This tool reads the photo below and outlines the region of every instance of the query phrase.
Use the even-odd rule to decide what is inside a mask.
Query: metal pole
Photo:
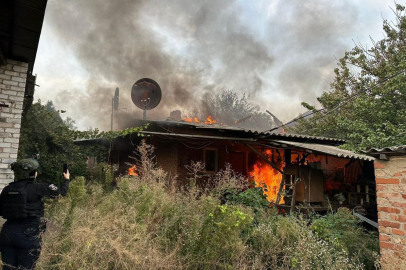
[[[143,119],[146,120],[146,113],[147,107],[150,101],[150,98],[143,100],[141,100],[141,102],[144,106],[143,115]]]
[[[113,119],[114,105],[114,96],[112,99],[112,105],[111,120],[111,131],[113,131]]]

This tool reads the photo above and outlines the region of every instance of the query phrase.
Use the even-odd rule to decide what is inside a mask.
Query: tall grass
[[[274,209],[263,206],[258,197],[258,193],[230,193],[227,203],[222,203],[221,194],[232,185],[237,190],[245,190],[241,178],[228,168],[220,173],[214,182],[221,183],[213,185],[210,192],[198,190],[193,184],[187,191],[181,190],[167,184],[167,174],[154,166],[150,159],[145,159],[140,176],[120,179],[115,189],[110,189],[109,181],[103,180],[98,183],[86,184],[84,178],[78,178],[72,181],[68,196],[47,204],[47,215],[51,223],[44,238],[42,253],[36,269],[270,269],[274,270],[295,269],[327,269],[331,270],[362,269],[373,269],[378,249],[376,236],[364,231],[348,211],[343,209],[334,214],[323,217],[306,218],[300,215],[283,216],[277,215]],[[198,175],[191,175],[191,183]]]

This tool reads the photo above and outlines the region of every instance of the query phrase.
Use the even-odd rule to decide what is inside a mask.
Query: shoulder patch
[[[58,190],[58,187],[53,184],[49,185],[49,188],[53,191],[54,191]]]

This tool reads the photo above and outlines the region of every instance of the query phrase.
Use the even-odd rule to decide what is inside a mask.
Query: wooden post
[[[284,152],[285,167],[285,169],[287,165],[290,164],[291,164],[291,150],[289,149],[285,149]]]

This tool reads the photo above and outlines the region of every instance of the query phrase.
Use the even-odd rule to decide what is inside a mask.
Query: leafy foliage
[[[97,138],[110,139],[137,132],[143,129],[142,127],[131,128],[121,131],[105,132],[101,132],[97,129],[88,131],[80,131],[75,129],[73,120],[69,118],[64,121],[56,110],[51,101],[43,105],[40,100],[38,103],[33,104],[27,114],[22,118],[22,122],[20,142],[18,157],[19,159],[28,157],[35,153],[40,153],[40,162],[39,175],[37,180],[43,182],[51,182],[53,183],[62,181],[61,171],[64,163],[70,164],[70,172],[73,177],[78,176],[84,176],[89,177],[89,173],[87,167],[87,156],[95,156],[99,162],[107,162],[107,151],[106,147],[96,145],[94,146],[80,147],[74,144],[73,140],[80,138]]]
[[[383,24],[383,29],[386,35],[384,39],[376,42],[372,40],[373,46],[368,49],[358,44],[350,51],[345,53],[344,57],[339,60],[338,67],[334,70],[335,77],[331,87],[331,92],[325,92],[317,99],[325,110],[315,113],[313,117],[299,120],[293,132],[334,137],[345,139],[349,142],[343,147],[353,150],[363,150],[373,147],[383,147],[406,144],[406,97],[406,82],[405,78],[406,62],[406,42],[405,38],[406,24],[405,7],[397,4],[395,12],[397,21],[393,24],[385,20]],[[308,104],[302,104],[309,109],[314,111],[314,107]]]
[[[237,190],[227,190],[226,199],[227,199],[227,203],[234,204],[238,204],[247,206],[251,207],[255,209],[261,209],[265,208],[269,206],[269,202],[266,198],[261,187],[251,187],[253,188],[249,188],[242,192],[240,192]]]
[[[312,225],[313,231],[320,237],[338,248],[343,248],[350,254],[356,255],[368,269],[373,269],[374,261],[370,259],[379,252],[379,242],[377,237],[371,237],[371,232],[364,231],[360,225],[361,221],[356,217],[352,215],[350,210],[345,208],[340,208],[335,215],[319,216],[315,216]],[[359,239],[361,242],[355,242],[354,239]]]

